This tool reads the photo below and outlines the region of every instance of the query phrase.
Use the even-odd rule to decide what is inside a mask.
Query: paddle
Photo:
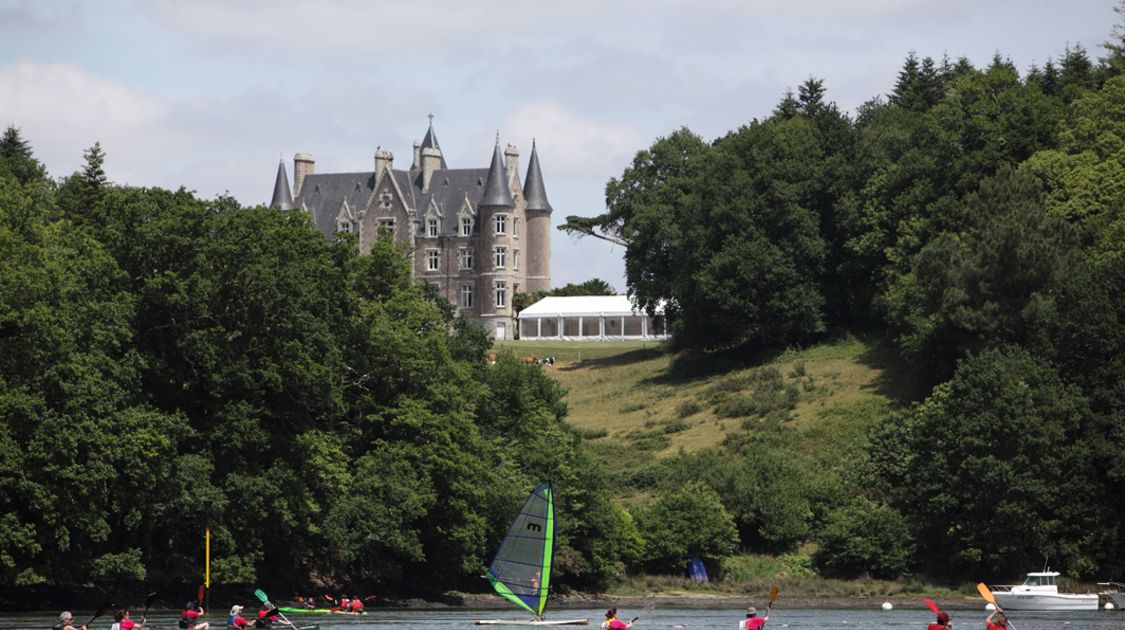
[[[203,609],[203,604],[206,593],[206,584],[201,584],[197,590],[197,595],[196,602],[199,607]]]
[[[84,626],[88,626],[93,623],[96,619],[106,612],[106,610],[116,605],[109,601],[105,601],[96,611],[94,615]]]
[[[254,593],[257,598],[264,604],[272,606],[272,611],[277,613],[281,620],[293,628],[297,628],[297,626],[287,619],[275,605],[271,604],[267,595],[260,589],[256,589]]]
[[[779,593],[779,587],[775,586],[771,588],[769,598],[769,603],[767,606],[766,617],[768,617],[772,608],[772,604],[776,601]]]
[[[630,624],[631,625],[637,621],[641,616],[645,616],[649,614],[654,610],[656,605],[655,602],[651,602],[644,607],[640,613],[636,616],[631,619]]]
[[[940,610],[938,606],[932,601],[924,598],[923,600],[927,607],[936,614],[940,614]]]
[[[375,595],[370,595],[363,598],[364,603],[365,602],[375,599],[379,596]]]
[[[1006,614],[996,600],[995,597],[985,583],[982,582],[977,584],[977,589],[983,599],[990,603],[1003,615],[1005,619],[1008,619]],[[1008,627],[1014,630],[1014,626],[1009,619],[1008,622]]]
[[[142,624],[147,616],[147,614],[157,595],[157,592],[152,592],[147,595],[145,602],[145,606],[144,611],[142,615]]]

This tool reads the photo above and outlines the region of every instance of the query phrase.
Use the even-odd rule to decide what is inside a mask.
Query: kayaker
[[[179,621],[179,628],[186,630],[208,630],[210,624],[205,621],[199,621],[198,619],[206,611],[194,600],[187,603]]]
[[[986,630],[1006,630],[1008,626],[1008,621],[1002,611],[996,610],[990,614],[986,620]]]
[[[271,628],[274,622],[278,621],[277,610],[270,602],[263,602],[257,614],[257,618],[254,624],[255,628]]]
[[[68,611],[65,611],[59,614],[59,623],[53,626],[53,630],[87,630],[85,625],[78,627],[74,626],[72,613]]]
[[[752,606],[746,609],[746,618],[739,623],[739,630],[758,630],[765,625],[769,618],[768,614],[763,617],[757,617],[757,608]]]
[[[344,612],[350,612],[351,608],[351,600],[346,595],[342,595],[339,604],[339,609]]]
[[[951,619],[949,613],[942,611],[937,613],[936,622],[928,625],[928,630],[948,630],[951,626]]]
[[[243,617],[241,613],[243,606],[239,605],[234,605],[230,610],[227,622],[227,630],[239,630],[247,628],[251,626],[251,622]]]
[[[142,617],[141,623],[138,624],[131,619],[129,610],[127,608],[123,608],[115,613],[115,622],[113,625],[112,630],[138,630],[144,626],[146,622],[146,618]]]
[[[631,627],[632,623],[627,623],[617,619],[617,608],[609,608],[605,614],[606,619],[601,626],[601,630],[627,630]]]
[[[361,599],[357,597],[352,599],[350,609],[351,612],[356,613],[360,613],[364,612],[364,605]]]

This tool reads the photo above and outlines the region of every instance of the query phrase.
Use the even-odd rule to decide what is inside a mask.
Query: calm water
[[[509,609],[488,611],[460,609],[423,610],[375,610],[364,616],[290,615],[290,619],[301,625],[316,623],[323,630],[485,630],[488,626],[479,627],[472,625],[476,619],[524,619],[528,617]],[[788,610],[777,606],[766,628],[773,630],[825,628],[855,630],[895,628],[924,630],[934,616],[926,609],[885,611],[875,610]],[[743,615],[742,610],[694,609],[665,608],[656,610],[636,623],[634,630],[737,630],[737,624]],[[1017,613],[1013,619],[1014,630],[1043,630],[1065,628],[1069,630],[1125,630],[1125,611],[1092,611],[1064,613],[1032,612]],[[57,619],[57,612],[36,614],[0,615],[0,630],[48,630]],[[982,611],[953,611],[954,630],[983,630],[986,613]],[[548,619],[589,618],[592,623],[602,621],[604,608],[549,611]],[[177,630],[178,613],[150,613],[148,629],[156,630]],[[109,630],[112,617],[101,617],[87,630]],[[225,630],[225,617],[208,616],[212,630]],[[86,622],[93,611],[75,612],[76,622]],[[497,630],[518,630],[520,626],[492,626]],[[621,608],[622,618],[638,612]],[[596,630],[598,625],[584,627]],[[579,629],[584,626],[562,626]],[[274,625],[280,630],[286,626]]]

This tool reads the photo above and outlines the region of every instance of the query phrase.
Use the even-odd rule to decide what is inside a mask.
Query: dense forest
[[[975,68],[969,61],[908,56],[889,95],[870,99],[851,117],[829,100],[824,81],[811,77],[781,99],[772,113],[708,143],[685,127],[657,140],[606,187],[607,213],[593,217],[569,217],[561,229],[625,244],[629,292],[647,309],[662,307],[674,332],[673,345],[684,357],[733,350],[750,357],[852,331],[873,331],[885,337],[916,382],[915,403],[881,418],[858,452],[845,455],[847,464],[822,467],[792,448],[785,406],[757,414],[745,434],[731,435],[720,451],[681,455],[622,481],[671,491],[690,479],[716,491],[739,533],[710,555],[721,556],[733,541],[749,550],[788,554],[810,539],[818,544],[811,563],[822,575],[895,577],[914,572],[940,578],[1016,576],[1048,562],[1080,578],[1125,574],[1125,185],[1125,28],[1117,27],[1106,58],[1094,63],[1082,47],[1067,48],[1061,58],[1021,74],[1013,62],[997,54],[987,67]],[[746,408],[761,407],[764,401],[746,398]]]
[[[988,66],[909,55],[889,96],[869,100],[853,117],[830,102],[824,82],[810,77],[771,114],[709,143],[685,128],[659,139],[607,186],[607,214],[569,220],[566,228],[625,241],[628,290],[646,308],[663,302],[675,333],[672,347],[685,355],[735,351],[746,357],[851,331],[881,331],[918,377],[919,400],[882,418],[847,465],[817,468],[789,447],[784,414],[768,413],[715,451],[673,456],[622,482],[647,489],[654,500],[630,512],[612,501],[607,479],[567,424],[562,390],[540,369],[503,353],[490,365],[488,338],[434,291],[414,283],[405,251],[386,238],[361,257],[350,240],[325,240],[304,215],[175,191],[112,185],[98,143],[87,151],[84,170],[53,180],[13,125],[0,140],[0,586],[199,583],[204,528],[211,527],[213,580],[289,588],[326,584],[418,594],[484,586],[481,571],[526,492],[545,479],[555,480],[563,529],[556,554],[559,586],[598,588],[629,571],[681,572],[691,554],[715,565],[740,550],[784,555],[814,541],[813,567],[825,576],[974,578],[1022,572],[1048,558],[1078,578],[1125,575],[1125,186],[1125,40],[1117,39],[1096,63],[1081,47],[1023,73],[1000,55]]]

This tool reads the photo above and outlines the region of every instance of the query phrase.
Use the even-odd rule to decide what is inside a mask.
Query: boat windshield
[[[1054,576],[1046,575],[1043,576],[1033,575],[1028,577],[1024,584],[1026,586],[1055,586]]]

